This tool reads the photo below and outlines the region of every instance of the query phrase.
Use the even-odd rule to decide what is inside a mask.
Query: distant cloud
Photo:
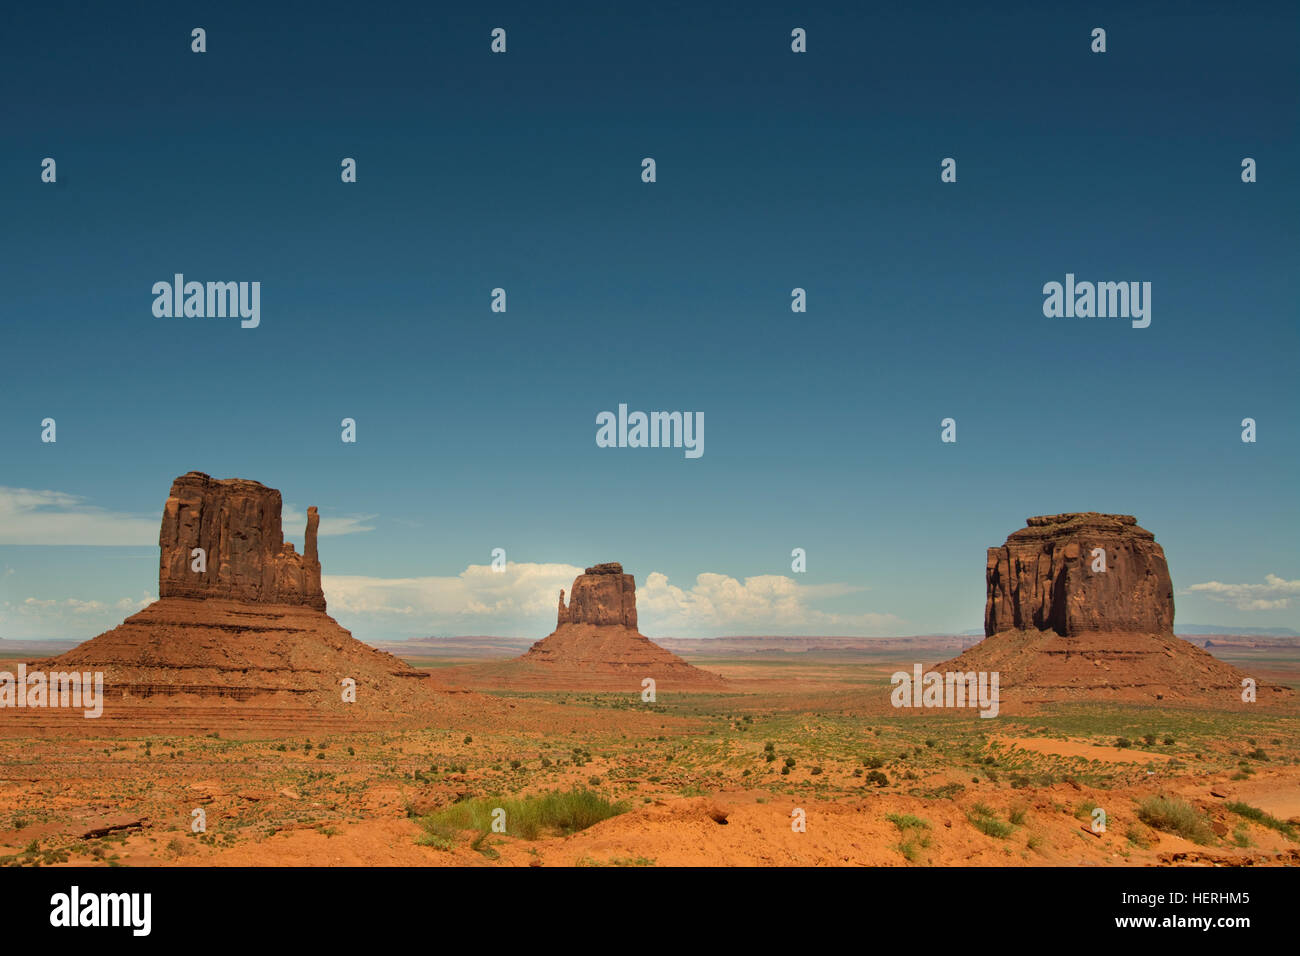
[[[0,486],[0,545],[145,546],[158,546],[161,512],[145,515],[117,512],[90,505],[84,497],[51,490],[37,490]],[[337,536],[372,531],[374,515],[335,515],[323,514],[319,531],[320,536]],[[290,537],[301,538],[306,522],[306,514],[290,507],[283,513],[282,526]]]
[[[157,599],[155,594],[142,593],[139,598],[125,597],[117,600],[43,599],[31,597],[21,600],[0,602],[0,636],[9,639],[88,639],[121,623],[126,617],[139,611]]]
[[[160,513],[147,516],[116,512],[88,505],[82,497],[49,490],[34,490],[0,486],[0,545],[157,546]]]
[[[346,619],[360,637],[419,636],[433,634],[545,635],[553,628],[559,589],[568,589],[582,568],[563,564],[508,563],[505,572],[494,572],[488,565],[472,565],[457,576],[390,579],[361,576],[324,575],[323,586],[331,613]],[[721,574],[700,574],[691,588],[672,586],[664,574],[652,571],[638,587],[637,597],[640,631],[649,635],[694,637],[752,633],[805,635],[828,634],[876,635],[898,633],[903,621],[892,614],[865,613],[847,614],[827,613],[812,606],[818,601],[863,590],[845,585],[805,585],[782,575],[765,575],[738,580]]]
[[[1289,607],[1291,599],[1300,595],[1300,580],[1288,581],[1274,574],[1266,574],[1264,584],[1228,584],[1216,581],[1190,585],[1185,593],[1203,594],[1213,600],[1229,604],[1239,610],[1250,611],[1275,610]]]
[[[458,575],[443,577],[383,578],[324,574],[322,583],[331,614],[363,617],[389,633],[396,626],[413,637],[435,633],[478,634],[526,632],[537,627],[537,622],[556,609],[559,588],[567,589],[583,568],[561,564],[508,563],[504,572],[495,571],[489,565],[472,565]]]
[[[651,572],[637,594],[639,620],[653,626],[657,633],[676,636],[715,636],[749,634],[880,636],[899,633],[903,620],[892,614],[872,613],[829,613],[812,606],[818,600],[860,592],[862,588],[839,584],[807,585],[785,575],[760,575],[742,580],[716,573],[701,573],[692,588],[684,589],[670,584],[664,573]]]
[[[322,512],[318,532],[320,537],[345,535],[372,531],[374,526],[369,523],[378,515],[334,515]],[[295,508],[286,506],[282,514],[282,528],[287,537],[302,537],[306,524],[306,513],[299,511]]]

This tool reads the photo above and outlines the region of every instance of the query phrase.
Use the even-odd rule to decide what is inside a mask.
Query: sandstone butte
[[[656,695],[666,692],[722,690],[728,686],[723,677],[697,667],[656,644],[638,631],[634,576],[624,573],[620,563],[605,563],[589,567],[573,581],[566,606],[564,590],[560,591],[555,631],[532,646],[523,656],[501,663],[440,670],[433,678],[441,684],[453,681],[475,686],[532,689],[595,690],[641,694],[645,677],[654,679]]]
[[[303,555],[282,538],[280,492],[254,481],[238,479],[215,480],[196,471],[175,479],[163,510],[160,534],[159,599],[112,629],[51,660],[33,663],[34,668],[104,672],[106,718],[114,715],[114,702],[166,697],[175,705],[198,699],[249,700],[352,716],[389,716],[422,711],[434,696],[422,674],[396,657],[364,645],[326,614],[317,543],[319,516],[315,506],[308,509]],[[343,679],[356,680],[356,703],[343,702]],[[195,548],[206,552],[206,571],[192,571]]]
[[[1248,706],[1241,701],[1243,678],[1250,677],[1173,634],[1174,594],[1164,552],[1152,533],[1138,526],[1134,516],[1085,512],[1032,517],[1001,546],[987,550],[985,640],[935,670],[999,672],[1001,697],[1008,703],[1063,701],[1161,701],[1232,707]],[[1293,694],[1287,688],[1258,682],[1258,700]],[[1096,548],[1104,551],[1105,571],[1094,570]]]

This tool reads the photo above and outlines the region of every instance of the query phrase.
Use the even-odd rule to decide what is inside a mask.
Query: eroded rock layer
[[[1084,512],[1032,517],[1001,546],[987,551],[985,640],[934,669],[941,672],[998,672],[1003,700],[1010,703],[1107,700],[1164,701],[1225,707],[1250,706],[1243,698],[1249,676],[1173,634],[1173,589],[1163,550],[1152,533],[1138,526],[1133,516]],[[1257,700],[1293,695],[1290,689],[1255,681]]]
[[[417,713],[435,701],[424,673],[357,640],[326,613],[317,546],[318,512],[308,509],[304,555],[282,540],[280,492],[256,482],[237,479],[215,480],[197,471],[175,479],[164,509],[160,534],[159,600],[112,629],[58,657],[32,665],[43,669],[102,673],[107,716],[118,702],[160,701],[171,709],[203,699],[275,701],[282,705],[371,720]],[[203,562],[196,561],[195,549],[201,549]]]
[[[164,508],[160,532],[159,597],[220,598],[250,603],[305,605],[324,612],[326,605],[321,585],[321,567],[317,552],[318,513],[315,507],[308,508],[303,555],[298,555],[293,544],[284,542],[281,524],[281,492],[254,481],[239,479],[216,480],[201,472],[191,472],[174,480]]]
[[[124,623],[47,663],[49,668],[103,672],[107,696],[160,697],[182,695],[244,699],[261,694],[273,694],[341,712],[352,705],[343,701],[343,681],[349,678],[356,682],[356,697],[362,711],[416,701],[423,674],[392,655],[367,646],[323,612],[295,605],[257,605],[217,599],[163,598],[128,618]]]
[[[564,624],[615,625],[637,630],[634,576],[624,573],[620,563],[605,563],[590,567],[573,582],[567,607],[563,590],[561,590],[557,618],[557,627]]]
[[[1174,614],[1173,590],[1164,553],[1152,533],[1138,526],[1133,516],[1086,512],[1028,518],[1026,527],[1010,535],[1003,546],[989,549],[986,568],[985,634],[990,635],[1009,629],[1050,629],[1063,636],[1098,630],[1171,633]]]

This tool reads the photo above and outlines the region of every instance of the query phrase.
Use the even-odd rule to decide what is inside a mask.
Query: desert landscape
[[[314,510],[309,508],[303,555],[283,540],[281,493],[256,482],[188,473],[176,479],[162,510],[158,600],[106,633],[75,646],[0,643],[1,671],[103,674],[102,714],[87,720],[79,708],[40,706],[0,708],[0,856],[6,865],[205,866],[920,866],[1295,865],[1300,862],[1300,646],[1292,639],[1220,635],[1175,636],[1172,586],[1162,547],[1130,516],[1081,512],[1034,517],[987,554],[985,636],[656,638],[638,632],[635,577],[613,560],[590,565],[558,599],[555,631],[542,639],[471,637],[364,644],[327,615]],[[900,676],[954,674],[997,674],[995,713],[942,698],[943,680],[910,689],[900,705]],[[1093,549],[1105,549],[1108,570],[1097,573]]]

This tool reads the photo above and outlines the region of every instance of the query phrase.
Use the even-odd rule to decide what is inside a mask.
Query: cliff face
[[[1242,700],[1243,682],[1248,675],[1173,634],[1173,590],[1164,552],[1151,533],[1138,526],[1133,516],[1087,512],[1032,517],[1001,546],[987,550],[985,640],[936,668],[946,672],[999,674],[1002,703],[1033,705],[1055,701],[1119,701],[1200,704],[1233,709],[1252,706]],[[1292,690],[1258,680],[1259,700],[1292,698]],[[1104,552],[1105,570],[1101,570],[1096,551]]]
[[[987,594],[985,620],[986,636],[1007,630],[1051,630],[1064,636],[1093,631],[1116,631],[1146,633],[1172,633],[1174,611],[1173,590],[1164,552],[1151,533],[1138,526],[1133,516],[1086,512],[1028,518],[1026,527],[1010,535],[1003,546],[988,550],[986,573]],[[1105,571],[1093,570],[1095,548],[1104,550]]]
[[[299,721],[299,713],[314,721],[341,720],[385,723],[427,710],[435,702],[426,674],[361,642],[326,614],[317,544],[319,517],[315,507],[308,509],[303,555],[282,539],[280,493],[257,482],[239,479],[215,480],[197,471],[174,480],[163,513],[160,535],[159,600],[108,631],[43,664],[43,668],[102,671],[107,704],[115,714],[140,714],[142,720],[168,720],[205,698],[222,698],[245,702],[248,714],[272,714],[275,720]],[[193,571],[195,547],[206,551],[206,570]],[[155,698],[160,709],[145,713],[137,708]],[[343,696],[347,680],[352,681],[353,699]]]
[[[281,524],[281,492],[254,481],[239,479],[216,480],[201,472],[190,472],[174,481],[164,508],[160,533],[159,597],[214,598],[249,603],[299,605],[322,611],[326,609],[316,542],[319,517],[315,506],[308,509],[304,554],[299,555],[292,544],[284,542]],[[194,548],[205,550],[207,570],[200,572],[192,570]]]
[[[557,627],[564,624],[617,625],[636,630],[637,620],[634,577],[624,573],[620,563],[606,563],[590,567],[574,581],[567,606],[561,589],[557,617]]]

